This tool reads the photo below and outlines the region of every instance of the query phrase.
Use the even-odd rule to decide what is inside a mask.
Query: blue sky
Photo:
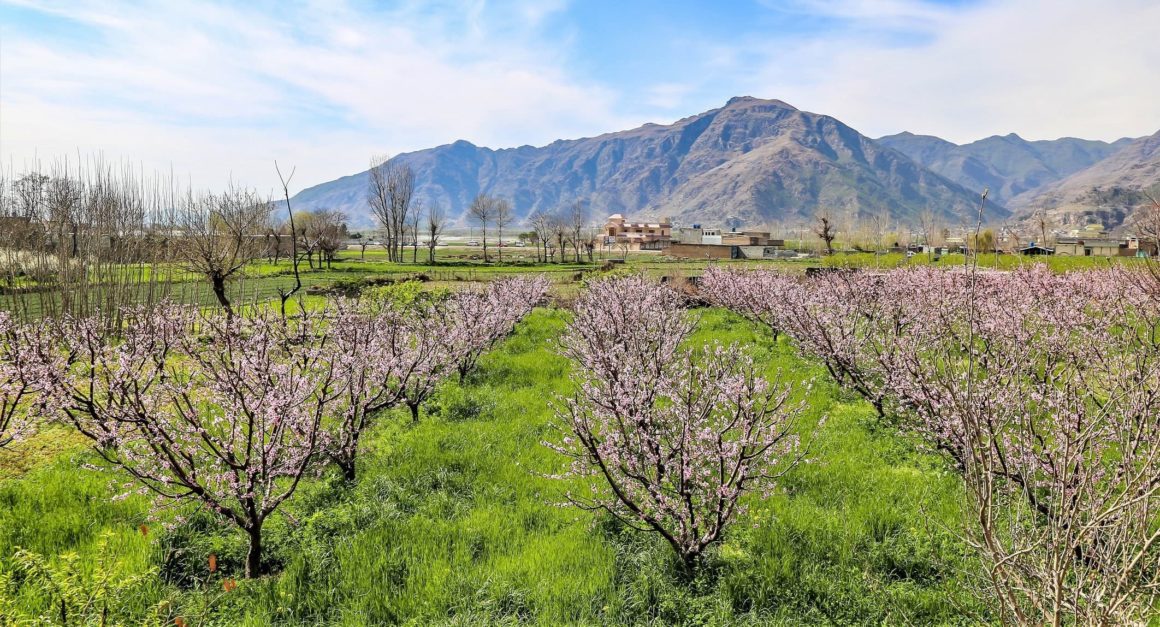
[[[273,160],[297,166],[296,188],[362,170],[372,155],[418,149],[463,139],[494,148],[532,144],[629,128],[649,121],[665,123],[721,105],[735,94],[777,98],[806,110],[833,115],[872,136],[909,130],[962,142],[1013,131],[1033,140],[1068,135],[1104,139],[1150,134],[1160,128],[1160,47],[1154,42],[1160,4],[1151,0],[953,0],[744,0],[720,2],[603,0],[453,0],[385,2],[140,2],[0,0],[0,159],[16,172],[38,162],[96,154],[189,178],[196,186],[219,187],[230,180],[268,190],[275,182]]]

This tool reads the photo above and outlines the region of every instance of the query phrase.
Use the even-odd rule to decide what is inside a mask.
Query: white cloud
[[[584,77],[573,71],[578,56],[595,52],[578,48],[574,34],[600,25],[570,23],[565,0],[519,0],[498,4],[475,0],[402,0],[387,11],[333,2],[259,5],[153,2],[114,9],[96,0],[37,3],[34,10],[69,21],[94,36],[75,40],[0,25],[0,158],[18,167],[34,157],[97,153],[191,176],[197,185],[218,186],[229,178],[267,190],[276,184],[272,163],[297,164],[299,187],[363,170],[370,154],[419,149],[463,138],[490,147],[540,144],[685,117],[739,95],[779,98],[804,109],[833,115],[871,136],[911,129],[961,142],[1013,131],[1031,139],[1070,135],[1105,139],[1150,134],[1160,127],[1159,47],[1154,40],[1160,5],[1150,0],[990,0],[946,5],[912,0],[782,0],[767,9],[825,24],[824,30],[773,31],[756,25],[727,39],[706,37],[694,26],[679,32],[679,53],[665,58],[641,33],[642,75],[613,84],[596,71]]]
[[[558,67],[556,54],[535,36],[535,26],[553,10],[531,2],[513,7],[513,18],[497,28],[481,18],[478,4],[459,4],[429,17],[423,7],[405,6],[389,14],[370,15],[336,4],[296,10],[290,15],[204,4],[159,3],[131,10],[104,12],[100,3],[44,6],[44,10],[94,27],[105,44],[64,46],[5,31],[0,152],[7,159],[101,151],[142,161],[148,167],[187,169],[198,183],[214,187],[229,177],[263,187],[274,184],[273,159],[299,164],[300,182],[319,182],[363,169],[371,152],[400,152],[464,138],[481,144],[545,143],[562,136],[602,132],[625,122],[613,112],[615,95],[605,87],[576,81]]]
[[[766,62],[749,84],[752,90],[782,98],[804,109],[830,114],[871,135],[911,130],[961,142],[1014,131],[1028,139],[1053,139],[1064,135],[1110,140],[1154,133],[1160,125],[1160,81],[1156,81],[1156,68],[1160,67],[1160,48],[1154,41],[1160,19],[1160,4],[1149,0],[1090,2],[1086,0],[1057,0],[991,1],[976,5],[937,8],[914,2],[869,3],[861,0],[810,3],[828,8],[833,16],[849,15],[853,21],[850,30],[766,49]],[[882,31],[908,24],[908,38],[883,38]],[[870,6],[885,7],[880,15]]]

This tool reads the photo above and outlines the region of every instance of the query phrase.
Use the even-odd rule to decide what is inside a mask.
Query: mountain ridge
[[[877,138],[878,142],[898,150],[927,168],[969,189],[990,188],[992,198],[1003,204],[1009,204],[1017,196],[1060,180],[1094,165],[1118,152],[1133,140],[1125,137],[1113,142],[1066,137],[1051,140],[1026,140],[1014,132],[1003,135],[994,135],[964,144],[956,144],[935,136],[903,132]]]
[[[834,117],[802,111],[785,102],[744,96],[731,98],[725,105],[666,124],[649,124],[587,138],[557,140],[544,146],[491,149],[462,140],[428,149],[397,155],[394,159],[411,166],[416,173],[416,197],[423,203],[439,202],[457,219],[478,192],[509,198],[520,221],[533,210],[554,210],[576,200],[590,203],[594,217],[615,213],[644,218],[667,216],[681,222],[764,224],[769,222],[806,219],[820,208],[849,215],[885,215],[897,220],[914,221],[920,213],[929,209],[949,219],[958,219],[974,210],[976,193],[918,164],[899,151],[880,145]],[[366,171],[303,190],[293,199],[300,208],[327,207],[346,211],[356,226],[370,222],[366,204]],[[989,209],[996,215],[1006,215],[1006,209],[997,203]]]

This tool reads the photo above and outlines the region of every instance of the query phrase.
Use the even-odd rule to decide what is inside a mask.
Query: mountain
[[[958,145],[937,137],[905,132],[879,138],[877,142],[901,152],[925,167],[972,191],[981,192],[985,187],[991,190],[989,197],[1001,204],[1006,204],[1019,195],[1063,179],[1111,156],[1133,141],[1126,138],[1110,143],[1101,141],[1067,138],[1052,140],[1028,141],[1015,134],[988,137],[968,144]]]
[[[555,210],[579,199],[590,204],[594,218],[619,212],[631,218],[670,217],[679,224],[693,223],[753,225],[810,217],[821,207],[846,215],[881,215],[912,222],[927,209],[946,219],[959,220],[975,211],[977,194],[917,164],[902,153],[879,144],[832,117],[801,111],[781,101],[741,97],[729,100],[726,106],[680,120],[670,125],[647,124],[635,129],[576,140],[558,140],[546,146],[492,150],[463,141],[394,157],[415,170],[417,198],[425,203],[438,202],[460,217],[478,192],[511,199],[518,220],[537,210]],[[364,172],[306,189],[293,198],[296,208],[326,207],[345,211],[355,225],[370,225],[366,196],[368,174]],[[989,204],[994,215],[1007,215],[1003,206]]]
[[[1058,225],[1082,225],[1095,220],[1111,229],[1130,222],[1133,210],[1149,202],[1144,193],[1149,192],[1154,198],[1160,197],[1160,131],[1153,135],[1133,140],[1109,157],[1060,180],[1011,198],[1011,205],[1018,207],[1022,216],[1045,209]]]

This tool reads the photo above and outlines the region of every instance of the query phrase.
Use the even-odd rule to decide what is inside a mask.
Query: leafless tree
[[[301,289],[301,278],[299,268],[299,261],[294,216],[291,206],[289,190],[289,185],[297,168],[292,168],[288,176],[283,175],[275,160],[275,168],[281,183],[288,220],[289,237],[291,248],[290,255],[295,283],[293,287],[287,289],[280,286],[277,289],[280,300],[280,310],[282,318],[286,320],[286,302]]]
[[[825,246],[827,255],[832,255],[834,251],[833,246],[833,242],[836,237],[836,228],[833,219],[828,210],[822,210],[817,215],[815,219],[814,233],[822,240]]]
[[[928,208],[922,211],[919,216],[919,224],[921,231],[923,240],[923,244],[928,253],[928,258],[931,253],[931,250],[934,243],[934,236],[936,228],[936,220],[933,212]]]
[[[496,200],[480,192],[474,199],[468,210],[469,216],[472,221],[480,226],[482,231],[483,255],[485,263],[489,261],[487,250],[487,226],[494,221],[496,204]]]
[[[535,210],[528,218],[528,222],[534,232],[537,246],[537,261],[546,262],[549,260],[548,253],[548,248],[553,236],[553,217],[550,213],[540,210]]]
[[[175,241],[180,255],[188,269],[204,276],[210,281],[214,295],[228,315],[235,315],[224,286],[250,261],[261,254],[262,234],[269,220],[270,204],[249,190],[235,188],[219,194],[190,195],[182,208],[178,224],[181,234]]]
[[[368,201],[375,217],[384,229],[384,247],[388,252],[388,260],[396,262],[402,261],[406,232],[411,221],[411,215],[415,210],[413,203],[415,180],[414,173],[410,166],[384,156],[372,158],[369,176]]]
[[[446,215],[442,206],[438,202],[434,202],[427,206],[426,213],[426,229],[428,253],[428,262],[433,265],[435,262],[435,250],[446,224]]]
[[[419,202],[415,202],[413,208],[409,215],[407,228],[409,241],[412,246],[412,263],[417,264],[418,255],[420,226],[422,221],[423,205]]]
[[[27,218],[44,218],[46,213],[47,198],[51,178],[47,175],[37,172],[30,172],[17,179],[12,185],[16,200],[15,204],[19,216]]]
[[[358,244],[360,248],[360,261],[365,262],[365,254],[366,248],[370,245],[371,241],[369,238],[365,237],[360,233],[357,233]]]
[[[514,218],[510,202],[506,199],[494,198],[493,215],[492,220],[496,227],[498,240],[497,253],[498,258],[502,261],[502,247],[503,245],[502,236],[504,228],[510,224]]]
[[[1134,211],[1132,218],[1132,223],[1140,240],[1155,246],[1160,246],[1160,202],[1148,192],[1142,192],[1148,202]]]
[[[566,244],[568,239],[569,229],[566,215],[561,215],[566,212],[562,212],[551,216],[551,228],[553,236],[556,242],[560,257],[559,262],[564,263],[567,250]]]
[[[576,263],[581,263],[581,249],[584,241],[583,232],[589,221],[589,212],[587,206],[581,201],[575,201],[569,207],[567,213],[567,221],[569,229],[569,236],[573,244]]]
[[[272,220],[268,226],[266,235],[267,245],[266,255],[272,264],[276,264],[280,261],[283,251],[284,242],[293,238],[288,236],[290,232],[289,225],[285,222],[277,220]]]
[[[597,244],[597,234],[593,231],[589,231],[585,233],[584,240],[584,248],[590,264],[595,264],[595,251]]]
[[[347,236],[347,229],[343,214],[338,211],[327,209],[320,209],[308,212],[299,212],[298,219],[299,236],[307,253],[309,265],[313,268],[313,253],[317,251],[319,269],[325,263],[329,267],[335,257],[336,252],[341,249]]]
[[[1046,209],[1041,208],[1035,212],[1035,223],[1040,233],[1041,237],[1039,245],[1045,247],[1049,246],[1048,234],[1048,230],[1051,225]]]

